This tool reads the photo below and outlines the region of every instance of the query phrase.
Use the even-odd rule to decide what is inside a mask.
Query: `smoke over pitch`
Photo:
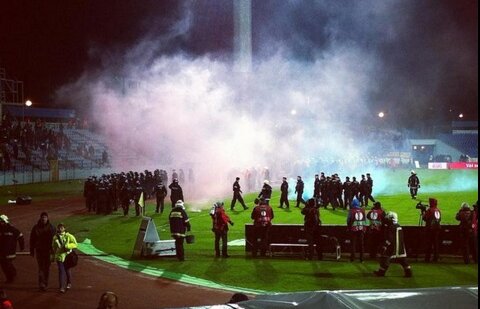
[[[275,174],[274,181],[292,170],[291,166],[298,161],[304,163],[319,157],[324,159],[359,158],[370,141],[364,141],[355,129],[371,117],[372,96],[382,94],[378,77],[386,74],[383,60],[378,57],[378,44],[393,41],[404,33],[405,21],[394,25],[389,20],[397,2],[368,2],[372,6],[357,4],[349,11],[339,4],[330,7],[320,1],[307,4],[291,1],[255,3],[253,10],[253,39],[254,47],[252,71],[248,74],[236,72],[230,50],[191,52],[184,47],[172,52],[172,47],[181,41],[196,47],[203,45],[197,29],[214,29],[225,8],[206,1],[204,6],[191,2],[184,2],[182,16],[162,33],[148,33],[131,48],[114,53],[114,61],[104,59],[103,69],[85,73],[76,83],[63,88],[59,94],[89,99],[90,115],[108,139],[112,157],[129,153],[139,157],[136,166],[123,166],[118,159],[118,170],[153,168],[193,168],[198,182],[197,190],[207,197],[214,197],[229,191],[234,176],[247,168],[268,166]],[[215,12],[205,25],[205,20],[198,17],[205,12]],[[274,12],[267,22],[258,15]],[[219,41],[226,40],[220,30]],[[93,55],[103,55],[98,49]]]

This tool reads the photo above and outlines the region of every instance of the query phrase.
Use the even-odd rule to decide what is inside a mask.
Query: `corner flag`
[[[142,192],[139,198],[138,204],[139,204],[141,208],[142,206],[142,213],[144,216],[145,212],[145,205],[144,196],[143,192]]]

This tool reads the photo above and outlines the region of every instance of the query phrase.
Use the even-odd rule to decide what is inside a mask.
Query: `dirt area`
[[[13,284],[4,284],[5,278],[2,272],[0,278],[2,287],[13,302],[15,309],[28,308],[96,308],[100,296],[106,291],[114,291],[119,297],[119,308],[170,308],[221,304],[226,302],[230,299],[232,292],[210,289],[188,285],[165,279],[146,275],[123,269],[87,256],[81,256],[78,266],[72,270],[72,289],[64,294],[59,293],[57,268],[55,264],[51,265],[49,288],[46,292],[39,292],[38,287],[38,276],[36,260],[29,255],[29,238],[31,229],[37,221],[41,212],[47,211],[51,220],[54,224],[60,222],[64,218],[73,214],[81,214],[85,212],[83,199],[79,198],[37,202],[33,201],[31,205],[0,205],[0,214],[6,214],[10,219],[11,223],[23,233],[25,238],[25,252],[18,255],[14,262],[18,274],[16,280]]]

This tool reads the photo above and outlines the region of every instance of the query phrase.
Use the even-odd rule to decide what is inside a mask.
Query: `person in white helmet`
[[[264,183],[260,193],[259,192],[258,198],[261,199],[265,200],[268,206],[272,193],[272,188],[269,183],[269,180],[264,180]]]
[[[379,269],[373,272],[376,276],[383,277],[387,271],[392,261],[396,262],[402,266],[404,271],[404,277],[412,277],[412,273],[411,266],[407,262],[407,257],[402,228],[398,223],[398,215],[394,212],[388,212],[385,217],[384,223],[385,237],[381,252],[380,265]]]
[[[412,169],[411,174],[408,179],[407,185],[410,189],[410,194],[412,199],[415,199],[417,195],[418,191],[418,190],[420,187],[420,181],[414,170],[413,171]]]
[[[13,260],[15,259],[16,255],[17,241],[22,252],[24,249],[24,239],[23,235],[20,231],[10,224],[9,219],[6,215],[2,214],[0,217],[0,265],[4,274],[6,278],[5,283],[13,283],[17,273],[15,268],[13,264]]]
[[[191,230],[191,228],[188,216],[185,210],[184,202],[182,200],[178,200],[175,204],[169,215],[169,219],[171,235],[175,240],[176,255],[178,260],[185,261],[183,243],[186,236],[186,232]]]

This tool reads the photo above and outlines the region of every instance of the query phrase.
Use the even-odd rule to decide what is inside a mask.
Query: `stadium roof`
[[[4,105],[5,110],[9,112],[11,116],[16,117],[24,117],[47,118],[52,118],[71,119],[76,117],[76,112],[72,109],[63,109],[43,108],[27,107],[11,105]]]

